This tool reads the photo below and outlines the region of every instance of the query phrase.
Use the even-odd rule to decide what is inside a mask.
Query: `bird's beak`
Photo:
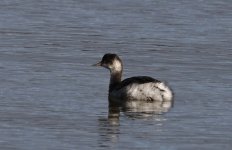
[[[101,62],[99,62],[98,63],[91,65],[93,66],[97,66],[95,67],[101,66]]]

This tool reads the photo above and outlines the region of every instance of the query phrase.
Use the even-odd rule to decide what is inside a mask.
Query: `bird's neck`
[[[111,71],[110,83],[109,88],[109,92],[111,92],[116,86],[120,84],[122,76],[122,70],[120,71]]]

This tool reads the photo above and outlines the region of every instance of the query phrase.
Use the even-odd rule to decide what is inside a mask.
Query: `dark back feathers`
[[[162,82],[158,80],[147,76],[137,76],[135,77],[128,78],[124,80],[123,80],[118,88],[119,88],[119,89],[134,83],[141,84],[152,82],[157,83],[158,83]]]

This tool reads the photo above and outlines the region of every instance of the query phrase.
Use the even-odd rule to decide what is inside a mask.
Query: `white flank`
[[[162,82],[160,83],[153,83],[137,84],[135,83],[130,86],[127,86],[126,89],[124,89],[129,96],[133,99],[144,100],[149,100],[149,99],[157,101],[171,101],[173,97],[172,91],[163,83]]]

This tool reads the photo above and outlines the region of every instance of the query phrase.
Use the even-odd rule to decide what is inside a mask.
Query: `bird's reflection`
[[[120,129],[120,114],[129,118],[136,119],[138,119],[155,120],[155,124],[159,127],[161,127],[163,122],[165,119],[162,114],[168,112],[173,105],[173,102],[170,101],[166,102],[154,102],[134,101],[127,101],[126,103],[120,104],[109,103],[108,112],[108,117],[102,117],[98,119],[99,123],[99,132],[101,137],[99,143],[100,147],[104,147],[113,148],[110,146],[115,145],[112,143],[116,143],[119,141]]]
[[[144,118],[151,118],[149,117],[160,115],[169,111],[172,106],[173,108],[173,101],[166,101],[162,102],[158,101],[149,102],[145,101],[135,101],[131,100],[121,104],[112,103],[111,104],[109,100],[108,114],[108,118],[107,119],[105,118],[104,120],[106,124],[107,121],[107,124],[112,125],[120,125],[119,120],[121,111],[126,117],[137,119],[140,118],[146,119]]]
[[[118,104],[113,104],[109,103],[109,107],[108,116],[109,119],[114,118],[119,118],[120,114],[120,111],[122,111],[124,115],[125,115],[132,118],[145,118],[153,116],[162,114],[168,112],[173,105],[173,101],[163,101],[165,102],[155,101],[150,102],[148,101],[135,101],[131,100],[129,101],[124,102],[126,103]]]
[[[100,137],[101,137],[99,141],[99,146],[103,148],[106,148],[111,149],[113,143],[117,143],[118,141],[120,132],[119,127],[120,126],[119,121],[120,111],[120,107],[116,106],[110,106],[108,110],[108,117],[102,117],[98,119],[99,125],[99,129]]]

